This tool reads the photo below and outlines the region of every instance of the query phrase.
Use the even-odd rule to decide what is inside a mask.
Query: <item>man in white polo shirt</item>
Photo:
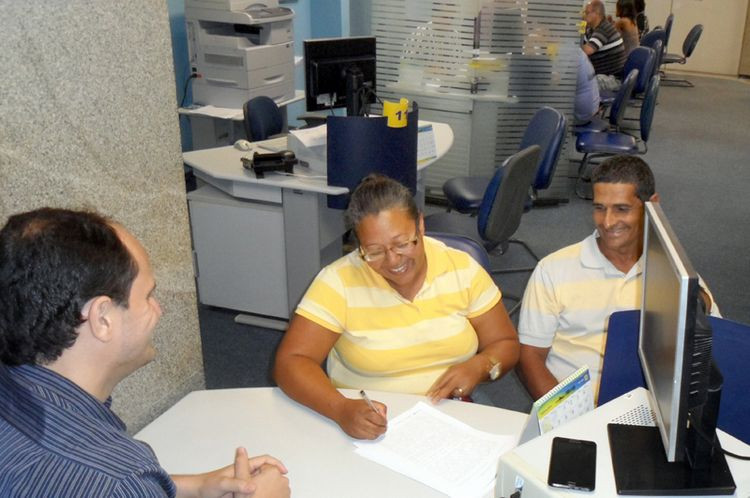
[[[605,345],[608,320],[613,311],[640,308],[643,241],[644,201],[658,201],[652,170],[642,159],[632,156],[615,156],[597,166],[592,173],[594,233],[579,243],[561,249],[542,259],[531,276],[524,295],[518,327],[521,350],[518,371],[531,396],[536,400],[582,365],[588,365],[597,392]]]

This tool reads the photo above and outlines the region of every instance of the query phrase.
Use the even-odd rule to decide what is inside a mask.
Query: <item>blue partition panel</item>
[[[327,171],[328,185],[348,187],[351,192],[363,178],[371,173],[380,173],[395,179],[402,183],[416,195],[417,169],[417,148],[418,110],[408,113],[407,126],[402,128],[389,127],[385,117],[351,117],[331,116],[327,117]],[[338,209],[345,209],[348,204],[349,195],[328,196],[328,207]]]

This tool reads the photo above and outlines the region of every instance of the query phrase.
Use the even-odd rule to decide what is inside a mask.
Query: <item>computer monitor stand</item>
[[[662,441],[657,427],[616,424],[607,424],[613,468],[618,495],[732,495],[736,487],[725,458],[718,447],[713,453],[710,466],[702,470],[693,469],[687,462],[668,462]]]

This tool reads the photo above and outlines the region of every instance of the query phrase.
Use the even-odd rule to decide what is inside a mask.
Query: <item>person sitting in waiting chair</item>
[[[586,31],[584,35],[582,48],[589,57],[594,67],[600,90],[617,90],[620,83],[618,79],[621,75],[626,59],[624,43],[619,32],[606,17],[604,3],[600,0],[591,0],[586,6],[584,12],[584,19],[586,23]]]
[[[348,228],[352,229],[360,247],[321,270],[299,304],[277,352],[273,375],[281,389],[292,398],[333,420],[351,437],[373,440],[387,430],[386,406],[376,401],[372,407],[363,400],[346,398],[335,388],[350,388],[425,394],[433,401],[472,394],[477,402],[481,396],[477,389],[481,382],[498,378],[516,365],[519,349],[517,334],[501,300],[501,293],[487,272],[467,254],[424,235],[424,222],[408,189],[396,181],[381,175],[369,175],[354,189],[345,217]],[[320,366],[327,359],[327,375]]]
[[[618,19],[614,22],[615,28],[620,32],[624,45],[626,59],[632,50],[639,46],[640,35],[636,22],[637,11],[633,0],[617,0],[616,7],[616,15]]]

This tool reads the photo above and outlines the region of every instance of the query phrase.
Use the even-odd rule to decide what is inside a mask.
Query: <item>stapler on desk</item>
[[[298,161],[293,152],[287,150],[273,153],[261,153],[255,152],[251,158],[245,157],[241,159],[244,168],[253,171],[257,178],[264,178],[264,172],[279,171],[291,174],[293,173],[293,167]]]

